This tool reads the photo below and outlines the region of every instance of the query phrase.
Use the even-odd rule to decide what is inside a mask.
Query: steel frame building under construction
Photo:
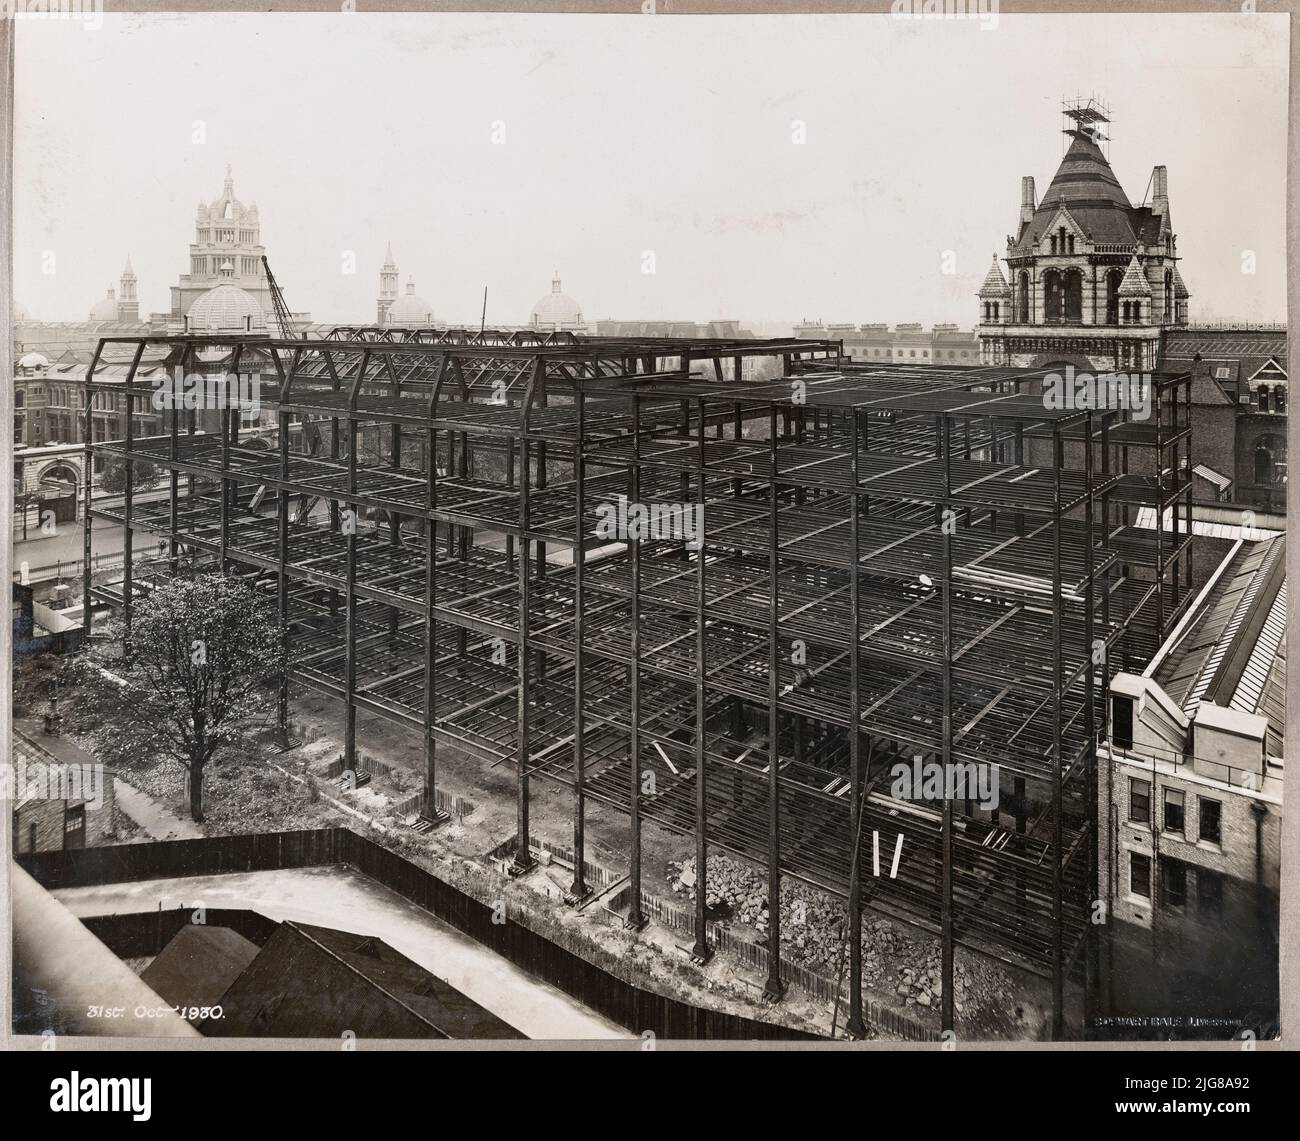
[[[982,950],[1052,978],[1054,1034],[1064,1035],[1067,976],[1092,994],[1089,909],[1096,892],[1095,741],[1104,734],[1107,679],[1125,658],[1145,662],[1191,597],[1190,377],[1155,376],[1148,420],[1118,409],[1048,409],[1042,370],[853,365],[834,341],[623,340],[552,334],[346,328],[320,341],[201,336],[105,340],[94,358],[131,363],[117,389],[134,410],[154,392],[134,376],[145,350],[168,349],[176,368],[263,374],[262,402],[276,417],[270,446],[230,409],[205,433],[185,409],[171,409],[163,436],[86,445],[89,472],[95,451],[162,466],[172,485],[167,501],[137,502],[130,473],[121,507],[87,502],[87,515],[138,528],[169,537],[171,566],[223,567],[274,589],[297,679],[346,705],[346,763],[355,768],[357,710],[368,710],[423,732],[428,795],[444,747],[513,767],[517,789],[518,871],[529,867],[529,782],[541,777],[573,790],[574,899],[584,898],[585,806],[602,801],[629,816],[630,926],[641,926],[642,821],[693,837],[696,852],[695,957],[707,959],[707,852],[728,851],[768,869],[770,998],[780,997],[780,876],[796,877],[846,898],[850,1034],[863,1035],[861,927],[863,907],[917,924],[942,941],[942,1025],[952,1028],[954,945]],[[965,798],[893,795],[890,769],[916,757],[946,766],[995,766],[1001,803],[990,811]],[[121,583],[91,582],[91,527],[86,527],[86,595],[129,611],[146,586],[127,560]],[[644,518],[698,525],[609,532],[609,522]],[[767,358],[775,380],[742,380],[748,357]],[[288,679],[280,686],[280,725],[288,727]]]

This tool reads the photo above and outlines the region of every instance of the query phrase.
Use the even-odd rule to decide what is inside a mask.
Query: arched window
[[[1172,271],[1166,270],[1164,277],[1164,296],[1163,309],[1165,322],[1169,322],[1175,318],[1175,309],[1173,293],[1173,280]]]
[[[1019,323],[1029,323],[1029,274],[1023,270],[1019,275],[1018,282],[1018,289],[1015,320]]]
[[[1068,254],[1073,255],[1075,252],[1075,238],[1073,234],[1067,235],[1067,250]]]
[[[1063,287],[1061,276],[1058,270],[1050,269],[1043,274],[1044,306],[1044,320],[1050,323],[1062,321],[1064,313]]]
[[[1106,274],[1106,324],[1114,325],[1119,323],[1119,302],[1118,293],[1123,277],[1123,271],[1117,268],[1113,268]]]
[[[1078,270],[1068,270],[1064,276],[1064,315],[1066,322],[1082,322],[1082,273]]]

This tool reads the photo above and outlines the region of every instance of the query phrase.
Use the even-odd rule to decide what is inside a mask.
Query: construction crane
[[[287,304],[270,267],[266,256],[262,255],[261,259],[272,300],[276,321],[279,326],[281,337],[286,340],[295,340],[297,336],[293,321]],[[319,423],[305,415],[301,417],[303,433],[309,456],[315,456],[322,446]],[[291,519],[292,524],[306,523],[320,498],[301,495],[299,499],[298,507]]]
[[[288,306],[271,270],[266,256],[262,255],[261,260],[265,272],[277,323],[280,327],[281,336],[287,340],[297,339],[292,318]]]

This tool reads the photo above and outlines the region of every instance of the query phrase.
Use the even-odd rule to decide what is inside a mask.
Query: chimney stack
[[[1154,167],[1152,179],[1152,208],[1155,213],[1168,213],[1167,168],[1163,165],[1158,165]]]
[[[1036,206],[1035,182],[1033,176],[1024,176],[1022,180],[1021,207],[1020,216],[1022,224],[1032,221]]]

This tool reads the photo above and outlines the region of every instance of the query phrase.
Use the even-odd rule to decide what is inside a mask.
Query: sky
[[[1098,94],[1111,108],[1110,162],[1133,203],[1143,201],[1153,165],[1167,165],[1171,211],[1194,320],[1285,320],[1286,15],[1001,16],[994,29],[969,20],[906,20],[877,16],[413,15],[346,13],[105,15],[95,31],[68,20],[19,21],[16,46],[14,299],[38,319],[81,320],[132,258],[143,314],[169,308],[168,287],[187,271],[197,203],[218,199],[228,163],[239,199],[258,204],[267,256],[292,308],[324,321],[372,321],[385,243],[440,320],[477,323],[486,286],[488,324],[523,324],[556,270],[588,320],[694,320],[974,323],[978,286],[1017,223],[1021,175],[1033,174],[1042,195],[1063,154],[1061,98]]]

